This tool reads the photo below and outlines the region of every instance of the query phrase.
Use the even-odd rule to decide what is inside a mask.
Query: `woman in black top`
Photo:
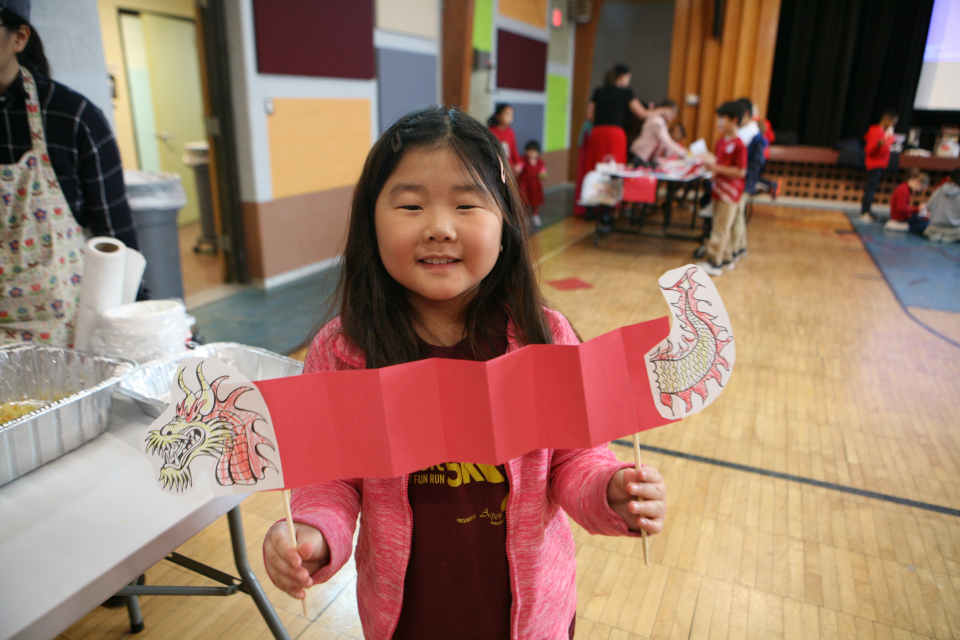
[[[607,76],[605,84],[595,90],[588,105],[586,117],[593,125],[588,146],[587,167],[591,171],[595,164],[611,157],[621,164],[625,164],[627,157],[627,140],[625,131],[630,112],[640,119],[646,118],[648,112],[635,96],[629,86],[632,77],[628,66],[622,63],[616,65]]]

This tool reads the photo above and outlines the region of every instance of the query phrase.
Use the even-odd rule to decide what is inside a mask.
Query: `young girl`
[[[502,145],[509,161],[509,165],[515,172],[519,173],[521,166],[521,161],[518,150],[515,133],[512,127],[514,116],[514,108],[508,104],[501,103],[496,105],[495,111],[488,121],[489,129]]]
[[[529,210],[531,227],[538,230],[542,225],[542,221],[538,213],[539,208],[544,202],[544,197],[542,181],[546,176],[546,167],[540,155],[540,144],[535,140],[530,140],[525,147],[525,155],[518,173],[518,183],[523,201]]]
[[[440,637],[452,631],[470,638],[572,638],[576,605],[574,544],[567,513],[592,534],[635,535],[642,529],[653,535],[663,528],[665,485],[658,471],[646,466],[637,473],[604,446],[586,450],[536,450],[499,466],[449,462],[399,478],[346,479],[293,490],[292,508],[297,532],[297,548],[290,546],[283,521],[273,526],[264,539],[265,566],[275,585],[300,600],[309,586],[329,580],[349,559],[358,515],[362,514],[357,550],[357,599],[364,636],[369,640]],[[356,188],[338,292],[340,316],[319,330],[308,353],[304,372],[375,368],[432,357],[486,360],[531,344],[578,344],[578,336],[563,315],[544,307],[524,233],[523,206],[503,148],[485,127],[460,111],[434,106],[414,111],[387,130],[371,150]]]

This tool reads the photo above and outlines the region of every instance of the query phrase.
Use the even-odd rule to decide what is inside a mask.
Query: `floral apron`
[[[72,346],[78,307],[85,238],[62,192],[50,160],[45,140],[36,84],[30,72],[21,67],[26,95],[26,109],[33,147],[14,165],[0,165],[0,332],[0,344],[32,342],[61,346]]]

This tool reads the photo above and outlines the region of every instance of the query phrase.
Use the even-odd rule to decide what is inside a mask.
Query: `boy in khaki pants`
[[[747,149],[737,135],[739,129],[741,110],[735,103],[728,102],[717,108],[718,124],[722,136],[716,143],[713,157],[708,157],[706,165],[713,175],[712,197],[713,201],[713,225],[705,256],[706,261],[699,264],[710,276],[721,276],[723,266],[734,263],[731,239],[731,229],[736,217],[740,199],[744,188],[747,163]]]

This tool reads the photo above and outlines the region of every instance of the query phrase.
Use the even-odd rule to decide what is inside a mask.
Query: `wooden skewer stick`
[[[290,544],[295,550],[297,547],[296,532],[292,516],[290,501],[291,497],[291,491],[288,489],[283,489],[283,495],[286,520],[288,531]],[[309,618],[305,599],[301,601],[304,616]]]
[[[641,455],[639,433],[635,433],[633,436],[633,441],[635,457],[635,469],[639,475],[641,468]],[[642,542],[643,548],[644,564],[649,566],[649,545],[647,533],[645,530],[641,530]]]

